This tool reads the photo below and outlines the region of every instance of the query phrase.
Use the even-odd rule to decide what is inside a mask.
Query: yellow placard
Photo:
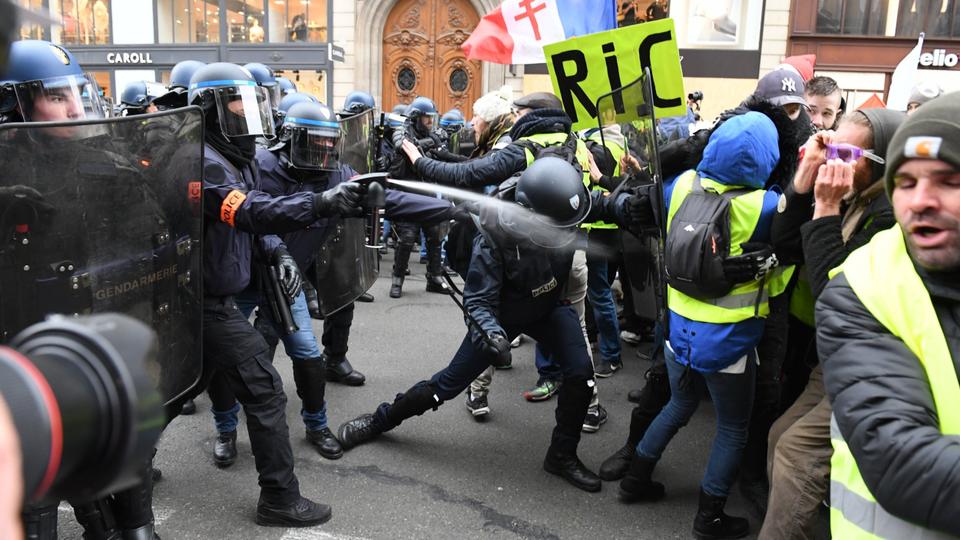
[[[577,131],[597,126],[596,101],[602,96],[630,83],[640,77],[645,67],[651,68],[654,93],[653,98],[656,117],[678,116],[686,113],[681,66],[674,21],[670,19],[662,19],[608,31],[573,38],[544,47],[546,61],[556,95],[562,100],[565,110],[573,121],[573,129]],[[638,119],[636,108],[617,115],[620,122]]]

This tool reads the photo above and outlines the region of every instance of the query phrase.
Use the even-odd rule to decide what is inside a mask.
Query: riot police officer
[[[377,107],[374,97],[369,93],[361,91],[354,91],[346,96],[342,109],[338,115],[343,118],[362,113],[368,110],[373,110]]]
[[[259,86],[266,88],[273,108],[276,109],[284,95],[280,84],[275,76],[274,71],[269,67],[262,63],[254,62],[245,64],[243,67],[251,73]]]
[[[120,102],[121,114],[126,116],[150,113],[159,111],[158,107],[153,103],[156,99],[166,93],[166,89],[161,85],[152,81],[135,81],[128,84],[124,89],[121,94]]]
[[[458,109],[454,108],[445,113],[440,119],[439,125],[441,129],[449,135],[456,133],[463,129],[465,126],[465,119],[462,112]]]
[[[205,63],[194,60],[185,60],[178,63],[172,68],[166,94],[155,99],[154,104],[160,109],[171,109],[184,107],[188,105],[188,89],[192,75],[199,69],[203,67]]]
[[[436,108],[431,99],[424,97],[417,97],[405,110],[406,122],[402,130],[396,130],[393,135],[393,146],[398,149],[403,140],[412,140],[421,147],[435,148],[443,143],[433,130],[437,114]],[[399,241],[395,254],[390,297],[397,298],[402,297],[402,289],[413,245],[421,228],[420,224],[400,222],[393,224],[398,231]],[[444,234],[439,226],[423,227],[427,251],[426,292],[447,293],[442,278],[442,261],[441,244]],[[391,177],[405,179],[421,178],[415,174],[408,156],[402,153],[395,153],[389,170]]]
[[[361,211],[358,206],[363,190],[355,184],[343,183],[337,189],[319,194],[308,192],[276,198],[255,189],[260,172],[255,159],[257,136],[272,137],[273,131],[270,97],[247,70],[233,64],[213,63],[198,70],[190,81],[189,100],[204,109],[207,129],[205,133],[203,200],[205,221],[203,275],[204,282],[203,335],[206,375],[223,377],[244,408],[261,489],[256,518],[258,525],[307,526],[323,523],[331,516],[330,506],[318,504],[302,496],[293,469],[293,460],[285,414],[286,396],[271,361],[268,344],[241,314],[234,297],[249,286],[254,247],[282,269],[282,280],[288,293],[298,293],[299,270],[274,233],[298,230],[324,216],[335,214],[353,215]]]
[[[282,96],[285,96],[298,91],[298,89],[295,83],[289,79],[285,77],[276,77],[277,82],[280,87]]]

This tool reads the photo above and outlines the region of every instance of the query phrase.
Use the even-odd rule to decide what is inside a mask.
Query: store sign
[[[673,18],[660,20],[574,38],[543,47],[555,94],[561,98],[564,109],[573,121],[573,130],[578,130],[596,127],[597,110],[595,104],[599,98],[639,78],[645,68],[650,67],[653,80],[653,106],[658,117],[677,116],[686,112],[683,88],[683,77]],[[618,121],[636,120],[637,111],[625,111],[623,116],[618,115]]]
[[[949,53],[944,49],[936,49],[931,52],[921,53],[919,61],[919,65],[925,67],[938,67],[955,68],[960,62],[960,58],[957,54]]]
[[[150,53],[136,52],[112,52],[107,54],[107,64],[154,64]]]

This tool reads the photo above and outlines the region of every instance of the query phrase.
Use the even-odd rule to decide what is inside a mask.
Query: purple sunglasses
[[[837,144],[826,144],[827,155],[827,159],[840,159],[847,163],[852,163],[856,161],[861,157],[865,157],[881,165],[885,164],[885,160],[875,154],[870,150],[866,150],[854,145],[848,144],[841,143]]]

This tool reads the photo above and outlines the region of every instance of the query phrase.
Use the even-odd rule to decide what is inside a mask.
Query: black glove
[[[301,291],[303,283],[301,274],[297,264],[293,257],[284,249],[280,247],[275,256],[275,263],[279,270],[281,286],[289,299],[293,299],[297,297]]]
[[[648,229],[656,228],[657,224],[651,199],[645,191],[638,191],[632,193],[628,193],[621,197],[622,199],[619,210],[624,224],[631,230],[637,232]]]
[[[743,283],[762,279],[768,272],[779,264],[778,260],[771,245],[757,242],[740,244],[743,251],[741,255],[724,259],[723,264],[724,274],[727,280],[733,283]]]
[[[484,343],[484,352],[492,358],[490,362],[493,367],[503,367],[512,363],[512,359],[510,345],[510,341],[502,334],[494,332],[488,335]]]
[[[472,222],[472,213],[478,213],[477,204],[473,202],[467,202],[454,205],[450,210],[450,218],[458,222]]]
[[[0,216],[7,225],[26,224],[33,224],[38,221],[43,222],[48,221],[55,212],[55,207],[46,202],[42,194],[32,187],[20,185],[5,187],[0,187]]]
[[[317,216],[322,217],[340,216],[345,217],[361,217],[364,213],[362,206],[363,199],[366,192],[366,186],[352,182],[344,182],[331,189],[315,194],[314,203],[314,209]]]

